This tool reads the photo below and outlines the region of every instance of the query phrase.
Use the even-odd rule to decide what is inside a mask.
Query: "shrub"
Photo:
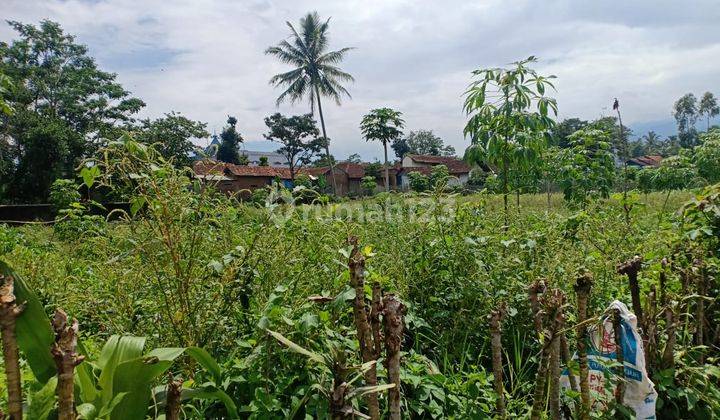
[[[366,176],[362,178],[360,185],[362,190],[365,195],[372,195],[377,187],[377,185],[375,177],[371,176]]]
[[[431,168],[431,172],[429,178],[429,184],[430,188],[441,188],[447,185],[448,180],[450,176],[447,166],[443,165],[436,165]]]
[[[419,172],[411,172],[408,174],[409,182],[411,190],[418,192],[426,191],[429,187],[429,181],[428,177],[423,174]]]
[[[69,179],[57,179],[51,184],[50,191],[49,200],[56,212],[68,208],[71,204],[80,200],[81,196],[78,190],[78,188],[74,181]]]

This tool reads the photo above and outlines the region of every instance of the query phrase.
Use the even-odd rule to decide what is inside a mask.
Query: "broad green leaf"
[[[54,376],[47,381],[43,387],[36,392],[29,395],[29,398],[26,415],[28,419],[47,419],[55,406],[56,400],[55,392],[57,384],[57,376]]]
[[[175,359],[181,355],[185,349],[181,348],[159,348],[151,351],[145,356],[122,362],[118,364],[114,375],[112,389],[115,394],[123,392],[128,393],[109,417],[113,419],[136,419],[140,420],[145,418],[151,396],[151,387],[154,381],[166,372],[172,365]]]
[[[99,413],[99,417],[103,418],[111,414],[118,405],[125,397],[129,393],[125,392],[120,392],[115,395],[108,405],[102,407]]]
[[[14,292],[18,305],[25,304],[24,310],[16,320],[16,329],[18,346],[24,355],[35,377],[43,384],[56,375],[56,365],[49,350],[54,342],[54,334],[49,320],[40,301],[27,285],[24,280],[13,271],[4,261],[0,260],[0,275],[14,277]]]
[[[97,416],[97,410],[94,404],[88,403],[84,403],[76,406],[76,410],[78,414],[80,419],[89,420],[94,420]]]
[[[99,387],[102,391],[102,402],[103,406],[109,404],[116,393],[124,390],[114,388],[115,380],[114,376],[121,371],[117,367],[128,360],[134,360],[141,357],[145,342],[145,337],[121,336],[114,335],[109,338],[101,351],[100,357],[98,361],[98,367],[102,370],[98,381]]]
[[[239,418],[236,405],[230,396],[222,390],[213,386],[204,386],[200,388],[188,389],[183,389],[181,396],[183,400],[191,400],[195,399],[208,400],[215,400],[223,403],[227,411],[230,418]]]
[[[198,347],[189,347],[186,349],[186,353],[195,360],[212,375],[215,384],[219,386],[221,384],[222,380],[221,368],[216,361],[207,351],[202,348]]]

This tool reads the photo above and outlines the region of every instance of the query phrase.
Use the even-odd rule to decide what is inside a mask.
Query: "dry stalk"
[[[353,304],[353,309],[361,355],[363,362],[365,363],[376,360],[373,335],[369,319],[370,317],[369,311],[366,306],[364,286],[365,282],[365,259],[359,249],[357,237],[349,237],[348,242],[352,247],[351,253],[348,264],[350,275],[350,282],[355,291],[355,298]],[[368,393],[365,397],[371,419],[376,420],[380,418],[379,404],[377,393]],[[377,376],[376,365],[374,365],[364,373],[364,378],[367,386],[377,386]]]
[[[170,372],[167,387],[165,414],[166,420],[180,420],[181,402],[181,391],[183,382],[181,378],[174,378]]]
[[[620,311],[617,309],[613,309],[611,314],[614,336],[616,355],[616,359],[619,366],[616,370],[616,373],[619,378],[615,393],[615,398],[618,405],[624,404],[625,384],[624,355],[623,348],[623,330],[622,328]]]
[[[578,356],[581,399],[580,420],[588,420],[590,417],[591,401],[590,397],[589,376],[589,368],[587,356],[587,345],[588,335],[587,326],[585,322],[588,315],[588,301],[593,281],[593,277],[589,272],[585,271],[578,276],[574,287],[577,297],[578,324],[577,327],[577,346]]]
[[[76,416],[74,405],[74,368],[82,362],[85,357],[76,353],[78,333],[78,322],[75,318],[70,324],[67,314],[61,309],[56,309],[54,316],[52,320],[52,325],[55,332],[55,342],[52,347],[51,351],[57,367],[58,375],[57,393],[58,397],[58,420],[74,420]]]
[[[506,314],[506,304],[502,301],[497,309],[492,311],[489,317],[489,324],[491,336],[492,364],[494,388],[497,395],[496,404],[496,410],[499,418],[505,418],[506,414],[503,379],[502,344],[501,338],[502,322]]]
[[[392,420],[399,420],[401,415],[400,410],[401,391],[400,384],[400,353],[404,329],[404,316],[406,312],[406,308],[404,304],[392,294],[388,294],[383,298],[386,354],[386,361],[389,381],[396,386],[388,390],[389,410],[389,418]]]
[[[18,420],[22,419],[22,398],[21,375],[19,363],[19,353],[15,330],[16,318],[22,313],[23,307],[16,304],[16,299],[14,293],[14,281],[13,277],[0,275],[0,325],[2,338],[4,365],[8,391],[8,410],[9,418],[13,420]]]

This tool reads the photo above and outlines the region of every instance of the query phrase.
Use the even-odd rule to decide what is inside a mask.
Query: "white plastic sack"
[[[626,383],[624,397],[624,404],[634,410],[638,419],[655,419],[655,408],[657,397],[653,382],[648,378],[645,362],[643,343],[637,328],[637,318],[624,303],[614,300],[607,309],[606,314],[612,313],[613,309],[618,309],[621,316],[621,326],[624,333],[622,342]],[[611,317],[606,315],[602,323],[603,328],[600,332],[597,324],[588,327],[589,342],[588,347],[589,383],[591,391],[605,393],[605,371],[609,362],[616,360],[614,331]],[[569,372],[565,369],[560,379],[562,388],[569,389]],[[596,404],[593,408],[597,410],[604,409]],[[577,361],[577,353],[572,358]]]

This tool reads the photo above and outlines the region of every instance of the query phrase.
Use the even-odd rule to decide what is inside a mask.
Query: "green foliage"
[[[570,202],[580,204],[585,204],[593,198],[607,198],[612,188],[615,175],[615,166],[608,134],[604,131],[593,129],[582,129],[570,136],[570,147],[561,151],[559,157],[560,166],[557,171],[558,183],[563,192],[565,199]]]
[[[404,126],[404,121],[402,118],[402,113],[388,108],[380,108],[371,110],[368,114],[363,117],[360,127],[362,133],[367,142],[372,140],[379,141],[386,147],[388,143],[398,138],[402,135],[402,129]]]
[[[447,184],[450,177],[449,171],[446,165],[436,165],[431,168],[430,174],[428,178],[430,188],[444,188]]]
[[[714,95],[710,92],[705,92],[700,101],[698,109],[698,115],[706,117],[707,121],[707,130],[710,131],[710,120],[719,114],[720,114],[720,108]]]
[[[227,122],[228,125],[224,128],[220,136],[221,141],[217,151],[217,158],[219,161],[236,164],[240,164],[239,143],[243,143],[243,139],[236,128],[237,122],[236,118],[229,116]]]
[[[50,190],[49,201],[57,211],[67,209],[71,204],[80,201],[81,196],[78,190],[78,187],[72,179],[57,179],[52,183]]]
[[[264,156],[261,156],[259,159],[259,166],[269,166],[269,164],[268,157]]]
[[[697,133],[695,126],[698,116],[697,98],[691,93],[689,93],[684,95],[675,102],[673,109],[673,115],[677,123],[680,143],[681,146],[685,148],[690,148],[696,145],[697,141]]]
[[[694,149],[693,156],[694,163],[700,176],[702,176],[707,182],[712,183],[720,182],[720,129],[715,129],[707,133],[701,135],[701,144]]]
[[[67,208],[60,210],[56,218],[53,228],[56,235],[63,240],[67,241],[71,241],[89,238],[96,236],[105,234],[107,226],[106,220],[103,216],[90,214],[88,208],[83,204],[77,202],[72,204]]]
[[[128,123],[145,104],[132,96],[116,80],[116,75],[99,69],[94,59],[90,57],[86,46],[78,44],[73,36],[64,33],[59,24],[48,20],[42,20],[38,26],[13,21],[7,22],[18,34],[18,38],[9,43],[0,43],[0,71],[13,85],[3,93],[3,102],[14,109],[14,114],[0,121],[0,129],[8,139],[0,140],[0,150],[3,154],[3,160],[0,164],[0,193],[4,192],[11,200],[40,201],[46,199],[51,184],[56,178],[69,176],[82,158],[94,152],[101,139],[116,136],[118,124]],[[4,159],[7,145],[14,145],[10,160]]]
[[[428,177],[420,172],[414,171],[408,173],[409,183],[411,190],[418,192],[422,192],[428,190],[430,187],[430,183]]]
[[[506,202],[509,191],[509,179],[511,166],[526,169],[536,164],[538,157],[547,144],[554,123],[549,113],[557,114],[557,105],[555,99],[545,96],[546,88],[553,88],[551,80],[554,76],[546,77],[540,75],[528,65],[537,61],[534,56],[527,59],[513,63],[513,67],[506,69],[502,68],[480,69],[473,72],[474,80],[466,91],[464,109],[469,118],[464,130],[465,136],[471,138],[471,146],[465,151],[465,160],[473,163],[484,164],[500,169],[499,175],[502,180],[502,190]],[[505,204],[505,212],[507,218],[507,203]]]
[[[166,160],[171,161],[178,167],[192,166],[192,155],[196,148],[192,142],[193,139],[201,139],[206,138],[210,135],[206,130],[207,124],[197,121],[193,121],[178,113],[171,112],[160,118],[154,120],[146,119],[141,121],[138,127],[134,129],[134,134],[137,141],[147,144],[153,144],[155,148]]]
[[[391,147],[400,160],[407,154],[431,155],[436,156],[455,156],[455,149],[449,145],[445,145],[442,139],[434,134],[431,130],[420,130],[418,131],[411,131],[405,138],[397,138],[392,141]]]
[[[319,131],[311,114],[296,116],[286,117],[278,113],[265,118],[265,123],[269,130],[264,136],[268,140],[282,144],[282,147],[276,151],[285,157],[290,166],[291,178],[295,178],[296,170],[309,163],[314,155],[318,154],[324,145],[324,140],[318,137]]]
[[[376,177],[372,176],[366,176],[361,179],[360,187],[365,195],[372,195],[377,187]]]

